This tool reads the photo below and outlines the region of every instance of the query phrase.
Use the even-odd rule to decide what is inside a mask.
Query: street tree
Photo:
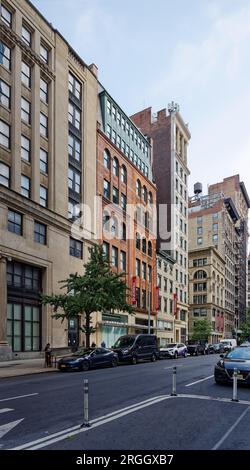
[[[195,320],[194,327],[193,325],[193,329],[191,332],[191,339],[194,340],[208,340],[208,337],[211,335],[212,331],[212,326],[210,321],[206,319],[202,319],[200,320]]]
[[[129,289],[125,281],[125,273],[117,273],[113,272],[101,245],[95,245],[90,251],[90,259],[84,266],[85,270],[83,276],[77,273],[71,274],[66,280],[58,281],[62,284],[61,289],[65,289],[66,293],[55,295],[43,295],[41,300],[43,305],[51,305],[53,308],[53,317],[64,321],[65,319],[80,318],[81,324],[80,329],[85,333],[86,341],[86,347],[90,347],[90,335],[96,330],[92,325],[92,313],[98,312],[108,311],[112,313],[116,311],[122,311],[130,314],[133,313],[133,306],[127,302]]]
[[[248,340],[249,342],[250,340],[250,309],[248,309],[248,310],[246,313],[246,319],[245,323],[240,325],[241,334],[240,335],[240,341],[243,342]]]

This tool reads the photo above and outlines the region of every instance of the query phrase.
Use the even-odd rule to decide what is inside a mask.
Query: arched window
[[[119,175],[119,163],[116,157],[114,157],[113,160],[113,175],[118,177]]]
[[[147,189],[144,185],[143,187],[142,193],[143,199],[143,200],[146,204],[147,202],[148,196],[147,191]]]
[[[146,251],[146,240],[144,237],[142,240],[142,252],[145,253],[146,253],[147,249]]]
[[[148,196],[148,202],[151,206],[153,202],[153,197],[151,191],[149,191]]]
[[[207,273],[203,270],[200,270],[196,271],[194,275],[194,279],[203,279],[207,278]]]
[[[106,211],[104,211],[103,216],[103,230],[108,231],[110,230],[110,216],[108,212]]]
[[[116,217],[113,217],[112,219],[111,228],[111,232],[113,236],[113,237],[117,237],[118,235],[118,222]]]
[[[126,224],[124,223],[123,222],[121,227],[122,229],[122,235],[121,233],[122,237],[122,240],[125,241],[126,241]]]
[[[152,244],[150,240],[148,243],[148,254],[151,258],[152,256]]]
[[[138,233],[136,233],[136,247],[139,251],[140,249],[140,244],[141,242],[140,238],[140,234]]]
[[[137,180],[136,183],[136,193],[138,197],[141,197],[141,184],[139,180]]]
[[[110,169],[110,154],[108,150],[106,149],[105,148],[103,157],[104,161],[104,167],[108,169]]]
[[[123,165],[122,164],[121,171],[121,182],[126,184],[127,182],[127,170],[125,166]]]

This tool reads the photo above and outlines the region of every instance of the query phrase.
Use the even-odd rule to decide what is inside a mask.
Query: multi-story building
[[[168,108],[168,115],[165,108],[152,116],[151,107],[134,114],[131,118],[144,134],[151,137],[153,141],[154,156],[153,163],[153,172],[157,188],[158,225],[157,244],[158,250],[167,251],[170,256],[175,259],[174,293],[177,297],[176,334],[174,341],[186,342],[188,333],[188,218],[188,180],[189,170],[187,164],[187,149],[189,140],[191,136],[188,127],[184,122],[178,110],[178,106],[173,103]]]
[[[247,272],[248,270],[247,275],[247,308],[250,309],[250,255],[248,255],[247,266]]]
[[[148,332],[148,322],[150,322],[150,332],[156,332],[156,311],[155,307],[156,283],[156,245],[154,225],[154,216],[156,197],[156,188],[152,180],[152,170],[151,166],[152,152],[150,140],[145,137],[103,87],[99,87],[99,101],[97,143],[97,194],[100,198],[101,214],[99,219],[102,224],[100,232],[100,240],[114,271],[127,273],[126,280],[135,297],[129,300],[136,302],[134,315],[130,315],[119,312],[108,312],[96,314],[97,332],[97,344],[104,340],[107,346],[112,346],[117,338],[122,334]]]
[[[248,248],[248,211],[250,207],[250,201],[244,182],[240,181],[239,175],[234,175],[223,179],[223,181],[209,186],[208,190],[208,194],[212,194],[220,192],[223,192],[224,196],[232,199],[239,215],[239,221],[237,227],[239,237],[237,239],[235,249],[236,253],[235,278],[236,300],[235,308],[236,316],[236,329],[240,327],[240,323],[244,323],[245,319],[246,307],[247,260]]]
[[[78,203],[85,203],[93,212],[96,189],[96,118],[98,87],[95,65],[88,67],[65,40],[28,0],[3,0],[0,7],[1,21],[0,63],[1,74],[0,85],[0,278],[0,357],[11,357],[12,353],[18,355],[37,355],[49,340],[54,349],[78,344],[78,323],[73,320],[62,324],[51,317],[51,307],[41,307],[39,300],[41,294],[61,293],[59,281],[67,278],[71,272],[83,272],[83,264],[87,259],[91,240],[73,238],[71,234],[72,221],[78,212]],[[95,238],[94,225],[86,227],[87,239]]]
[[[220,312],[222,318],[224,308],[224,333],[225,337],[231,337],[237,325],[237,319],[235,312],[237,293],[235,286],[235,280],[236,248],[239,237],[238,226],[240,218],[233,201],[230,197],[225,198],[223,193],[215,193],[205,196],[200,195],[200,185],[198,182],[198,189],[195,196],[189,200],[189,253],[192,258],[194,251],[209,249],[212,245],[218,253],[217,259],[220,256],[225,264],[224,273],[224,281],[219,273],[213,268],[214,275],[218,277],[216,286],[215,280],[212,279],[212,299],[211,308],[215,308],[220,307]],[[201,289],[199,295],[192,293],[193,301],[190,297],[190,302],[191,314],[194,308],[207,309],[209,289],[209,284],[205,281],[201,281],[201,286],[196,289]],[[208,273],[206,269],[202,269],[202,273],[197,273],[198,279],[206,279]],[[213,259],[219,269],[219,264],[213,255]],[[193,286],[195,290],[197,286]],[[192,322],[192,314],[190,319]]]
[[[222,339],[224,334],[224,319],[225,311],[224,307],[225,299],[224,301],[225,277],[225,261],[214,246],[195,248],[189,251],[189,300],[190,304],[189,317],[189,331],[192,332],[194,324],[196,320],[206,319],[211,322],[212,330],[211,336],[209,342],[215,343]],[[192,223],[194,220],[189,223],[190,231],[192,231]]]
[[[173,297],[174,275],[174,259],[164,252],[159,252],[157,255],[157,284],[158,288],[157,311],[157,334],[159,346],[163,347],[169,343],[174,342],[175,334],[175,317]],[[179,338],[180,336],[180,330],[179,332]]]

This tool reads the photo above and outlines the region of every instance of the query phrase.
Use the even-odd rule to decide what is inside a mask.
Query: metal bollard
[[[177,396],[176,387],[176,380],[177,368],[175,365],[173,368],[172,383],[172,391],[171,396]]]
[[[84,379],[84,421],[81,427],[90,427],[89,419],[88,406],[88,398],[89,390],[88,379]]]
[[[236,402],[238,402],[239,401],[237,397],[237,370],[238,369],[234,368],[233,377],[233,397],[231,401]]]

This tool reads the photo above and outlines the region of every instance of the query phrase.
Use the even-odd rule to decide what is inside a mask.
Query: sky
[[[99,80],[128,115],[150,106],[154,112],[166,107],[173,100],[179,104],[180,112],[192,135],[188,155],[188,165],[191,171],[190,182],[190,195],[197,180],[203,184],[203,194],[207,193],[207,186],[233,174],[239,174],[250,194],[250,10],[250,0],[244,0],[83,0],[33,0],[33,3],[41,12],[66,39],[87,64],[95,63],[98,67]]]

